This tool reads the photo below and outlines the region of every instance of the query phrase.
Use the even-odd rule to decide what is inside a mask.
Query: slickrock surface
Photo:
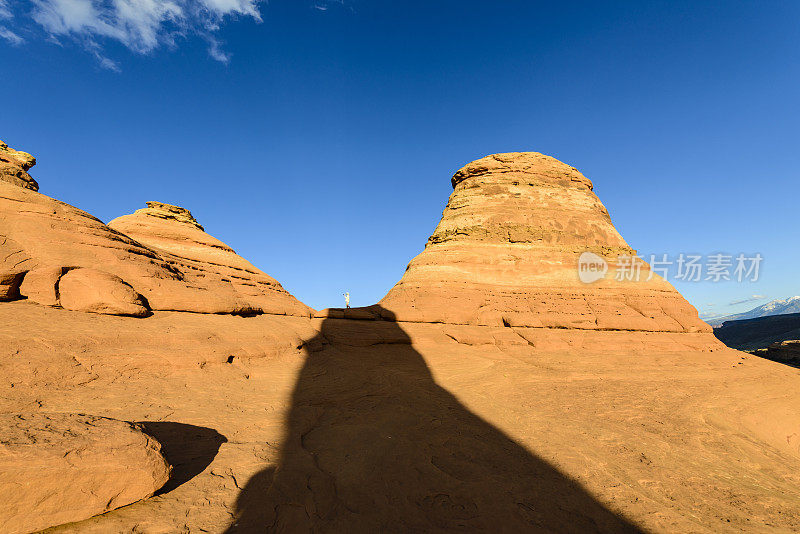
[[[626,332],[582,331],[576,339],[566,330],[424,324],[264,315],[253,317],[157,312],[146,320],[79,313],[18,301],[0,305],[0,378],[0,411],[84,411],[123,420],[155,422],[176,428],[172,441],[161,440],[164,450],[196,447],[196,433],[180,433],[184,424],[227,439],[204,444],[192,453],[193,475],[167,493],[52,532],[210,532],[303,531],[308,525],[322,531],[370,532],[411,530],[616,532],[631,526],[650,532],[794,532],[800,525],[800,370],[725,348],[708,352],[681,343],[696,334],[638,332],[634,343]]]
[[[310,310],[285,291],[276,280],[259,270],[224,243],[204,232],[203,228],[185,208],[157,202],[147,202],[148,207],[137,210],[134,214],[122,216],[111,221],[109,227],[122,233],[153,250],[157,251],[174,268],[184,274],[186,280],[193,283],[219,287],[230,287],[241,301],[254,310],[269,313],[309,316]]]
[[[172,251],[189,254],[187,258],[151,248],[105,225],[98,219],[76,208],[27,188],[0,180],[0,300],[12,300],[20,297],[19,288],[26,273],[42,269],[70,269],[79,267],[100,269],[121,279],[146,299],[151,309],[214,313],[248,314],[255,313],[295,314],[308,317],[311,311],[285,291],[275,280],[256,269],[223,244],[204,233],[196,223],[190,223],[181,212],[166,219],[142,216],[145,226],[136,234],[145,241],[149,230],[165,232],[160,242],[186,240],[182,246],[172,247]],[[164,226],[147,226],[150,219],[162,222]],[[170,213],[161,206],[156,212]],[[192,231],[183,236],[184,227]]]
[[[4,142],[0,141],[0,180],[35,191],[38,191],[38,183],[26,172],[37,163],[35,158],[30,154],[9,148]]]
[[[582,252],[590,251],[611,260],[620,255],[635,255],[613,226],[607,211],[592,190],[592,183],[577,170],[549,156],[528,152],[491,155],[466,165],[451,178],[454,189],[439,224],[423,252],[411,261],[404,276],[379,304],[401,321],[580,329],[680,332],[711,332],[708,326],[698,319],[697,312],[667,282],[655,275],[648,282],[649,272],[645,265],[639,281],[615,281],[616,270],[612,265],[605,279],[588,285],[578,279],[578,259]]]
[[[40,412],[22,415],[0,414],[0,496],[0,531],[9,534],[30,532],[65,523],[82,520],[132,503],[150,496],[169,480],[170,469],[160,452],[160,443],[130,423],[100,417],[74,414]]]
[[[86,412],[138,424],[161,443],[163,455],[174,468],[169,483],[153,497],[86,520],[51,528],[52,533],[295,532],[797,532],[800,520],[800,370],[729,349],[712,337],[693,309],[665,282],[657,278],[637,284],[605,280],[586,285],[577,280],[577,255],[586,250],[605,255],[631,251],[610,223],[588,180],[572,168],[540,154],[497,155],[468,165],[454,177],[455,190],[432,240],[380,306],[297,314],[231,315],[187,312],[191,298],[206,290],[205,310],[257,307],[281,288],[203,230],[186,209],[157,203],[106,226],[83,212],[18,186],[0,182],[0,225],[8,273],[22,273],[26,279],[0,282],[30,298],[0,304],[0,413]],[[144,318],[94,314],[45,305],[60,266],[66,270],[54,291],[80,267],[101,269],[122,279],[146,299],[154,313]],[[31,469],[30,481],[48,480],[46,471]]]

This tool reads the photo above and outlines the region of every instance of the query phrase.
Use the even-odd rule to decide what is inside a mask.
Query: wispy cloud
[[[260,23],[262,19],[259,6],[268,0],[22,0],[16,1],[0,0],[0,38],[15,45],[21,44],[28,38],[44,31],[48,40],[61,45],[73,40],[93,56],[101,67],[116,71],[120,70],[119,62],[107,56],[103,49],[110,42],[118,42],[135,53],[148,54],[161,47],[175,48],[179,40],[191,35],[200,36],[207,44],[208,55],[217,61],[228,63],[232,57],[216,34],[226,21],[236,18],[246,18]],[[325,12],[331,7],[346,7],[345,0],[309,0],[309,6]]]
[[[311,6],[315,9],[323,12],[327,11],[332,7],[347,8],[351,11],[354,11],[349,1],[347,6],[344,0],[318,0]]]
[[[21,44],[24,40],[20,36],[4,27],[0,27],[0,38],[4,39],[13,45],[17,45]]]
[[[0,39],[4,39],[13,45],[20,45],[24,40],[18,34],[6,27],[2,23],[12,19],[13,18],[13,14],[7,0],[0,0]]]
[[[192,35],[200,35],[208,44],[208,53],[214,59],[223,62],[230,61],[230,54],[225,51],[216,34],[225,21],[237,17],[247,17],[259,23],[262,19],[258,8],[262,0],[28,0],[24,17],[30,16],[53,40],[71,39],[79,43],[96,58],[100,65],[111,70],[119,70],[118,63],[104,55],[103,48],[108,41],[116,41],[136,53],[147,54],[162,46],[174,47],[177,40]],[[0,23],[0,37],[17,44],[22,42],[22,38]],[[0,0],[0,22],[14,16],[7,0]],[[23,15],[18,12],[16,23]]]
[[[753,295],[751,296],[740,300],[736,300],[729,303],[729,305],[737,305],[746,303],[755,302],[767,298],[766,296],[762,295]]]

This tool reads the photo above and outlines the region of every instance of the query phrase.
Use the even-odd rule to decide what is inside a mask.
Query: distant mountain
[[[738,320],[751,319],[770,316],[796,313],[800,313],[800,296],[794,296],[789,298],[781,300],[774,300],[745,312],[706,320],[709,325],[716,327],[721,326],[724,322]]]
[[[747,319],[726,321],[724,325],[714,328],[714,335],[729,347],[741,350],[748,350],[765,349],[772,344],[789,340],[800,340],[800,313],[795,314],[784,314]]]

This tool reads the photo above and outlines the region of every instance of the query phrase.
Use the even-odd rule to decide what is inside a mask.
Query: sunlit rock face
[[[526,152],[491,155],[473,162],[456,172],[452,179],[453,189],[441,220],[422,253],[411,261],[404,276],[379,304],[400,321],[602,330],[630,330],[660,332],[708,332],[708,326],[699,319],[696,311],[671,285],[641,264],[637,282],[632,269],[617,272],[616,258],[636,255],[614,227],[605,207],[594,193],[592,183],[576,169],[542,153]],[[610,262],[605,276],[589,284],[579,277],[579,258],[588,251]]]
[[[38,192],[38,185],[27,172],[36,162],[32,155],[12,149],[0,141],[0,302],[25,298],[44,305],[65,307],[61,296],[81,310],[128,315],[145,316],[151,310],[165,310],[220,314],[269,314],[310,316],[310,310],[282,288],[276,280],[257,269],[222,242],[207,234],[188,210],[167,204],[152,202],[149,207],[129,216],[120,217],[108,225],[88,213]],[[94,281],[76,293],[76,284],[60,286],[63,277],[76,278],[78,274],[68,274],[75,269],[95,269]],[[119,296],[110,289],[128,287],[133,288],[121,308]],[[113,279],[119,283],[99,283]],[[70,289],[69,293],[61,294],[61,289]]]
[[[65,523],[83,520],[127,505],[151,496],[168,481],[172,469],[161,453],[161,443],[144,433],[139,425],[107,418],[81,414],[36,412],[21,414],[0,413],[0,427],[4,433],[0,456],[0,531],[7,533],[26,533]]]
[[[210,285],[232,295],[239,305],[257,312],[309,316],[310,309],[298,301],[282,287],[278,281],[258,269],[223,242],[208,234],[187,209],[159,202],[147,202],[148,207],[137,210],[132,214],[116,218],[109,223],[110,228],[120,232],[160,254],[171,267],[182,273],[188,283],[201,286]]]
[[[39,186],[37,182],[29,175],[27,171],[36,164],[35,158],[30,154],[10,148],[5,142],[0,141],[0,181],[7,182],[30,190],[37,191]]]

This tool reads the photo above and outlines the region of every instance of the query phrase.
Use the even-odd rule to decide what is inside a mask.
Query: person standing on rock
[[[350,296],[349,292],[344,292],[343,295],[345,299],[346,308],[350,309]]]

